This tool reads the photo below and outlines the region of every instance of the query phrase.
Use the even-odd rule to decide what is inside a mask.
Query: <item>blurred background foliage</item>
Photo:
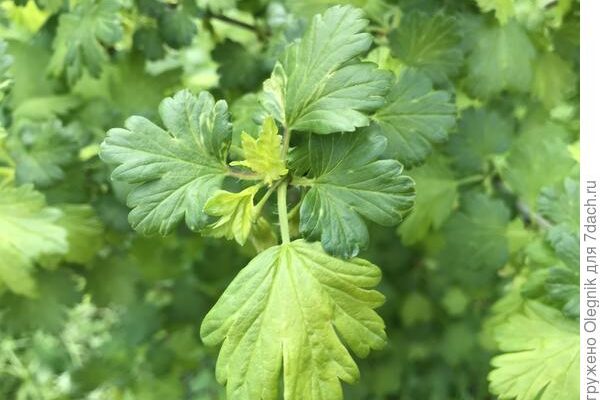
[[[133,113],[156,120],[158,101],[180,89],[208,90],[231,105],[236,139],[243,130],[256,135],[260,110],[256,95],[282,49],[304,31],[307,19],[335,3],[352,4],[366,11],[375,40],[368,59],[397,73],[408,67],[426,72],[436,88],[449,91],[457,103],[458,121],[448,142],[437,144],[426,163],[407,170],[417,183],[417,204],[410,217],[398,228],[372,227],[371,245],[365,257],[382,267],[384,279],[379,287],[388,299],[380,311],[387,325],[389,347],[360,362],[361,381],[345,388],[347,399],[463,400],[515,398],[530,385],[534,394],[519,399],[578,399],[573,382],[579,373],[568,365],[580,351],[570,344],[578,337],[578,108],[579,2],[575,0],[281,0],[68,0],[16,0],[0,2],[0,78],[2,131],[0,135],[0,398],[22,400],[103,399],[222,399],[223,391],[214,378],[216,350],[203,347],[198,332],[200,321],[238,271],[253,256],[253,250],[206,238],[182,228],[166,238],[142,237],[129,228],[124,200],[129,188],[109,180],[109,169],[96,156],[107,129],[121,125]],[[523,365],[541,376],[541,382],[523,381]],[[496,353],[528,350],[522,358],[492,358]],[[560,356],[543,352],[562,343]],[[538,335],[536,344],[513,338]],[[519,383],[521,389],[503,387],[506,380]],[[544,362],[556,368],[538,370]]]

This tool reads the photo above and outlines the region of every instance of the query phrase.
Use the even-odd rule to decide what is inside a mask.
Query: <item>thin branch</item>
[[[543,229],[549,229],[553,226],[550,222],[540,215],[534,212],[521,200],[517,200],[516,207],[519,212],[522,216],[525,221],[530,221],[534,223],[538,226]]]
[[[256,34],[259,38],[264,39],[267,35],[257,26],[253,24],[242,21],[228,16],[220,14],[214,14],[208,11],[206,15],[209,19],[213,19],[233,25],[243,29],[249,30]]]

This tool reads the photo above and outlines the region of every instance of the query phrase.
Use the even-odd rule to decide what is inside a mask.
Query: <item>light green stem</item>
[[[287,127],[284,127],[283,136],[282,140],[281,155],[282,159],[284,159],[287,165],[287,155],[289,148],[291,137],[291,133]]]
[[[290,243],[290,238],[288,221],[287,202],[287,182],[283,182],[279,186],[277,190],[277,197],[278,215],[280,227],[281,237],[282,243],[285,244]]]
[[[281,183],[281,181],[280,181],[271,185],[261,199],[256,205],[253,220],[254,223],[258,219],[266,203],[272,194],[277,188]]]
[[[456,185],[461,186],[468,185],[473,183],[477,183],[483,181],[486,177],[483,175],[473,175],[458,180]]]

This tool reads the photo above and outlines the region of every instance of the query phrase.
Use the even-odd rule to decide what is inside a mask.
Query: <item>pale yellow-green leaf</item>
[[[493,368],[489,375],[490,390],[501,399],[530,400],[575,400],[579,398],[579,322],[564,317],[560,311],[537,302],[528,301],[521,311],[496,328],[496,337],[501,351],[505,353],[492,359],[491,364]]]
[[[30,274],[34,263],[40,256],[48,254],[61,254],[67,251],[66,231],[58,225],[57,221],[61,216],[60,210],[46,206],[44,196],[40,193],[35,191],[31,185],[26,185],[17,188],[9,187],[0,188],[0,281],[11,290],[17,293],[30,296],[35,295],[35,283]]]
[[[258,253],[278,244],[278,239],[277,235],[274,230],[272,225],[267,219],[263,217],[259,217],[253,225],[250,231],[249,238],[248,236],[249,243],[251,243],[256,253]]]
[[[220,217],[216,222],[212,224],[205,230],[206,234],[216,237],[224,237],[228,239],[235,239],[240,245],[244,245],[248,237],[254,221],[255,209],[253,201],[255,195],[258,190],[259,186],[252,186],[238,193],[234,193],[222,190],[218,190],[206,203],[203,211],[207,214],[213,216]]]
[[[496,17],[501,24],[505,24],[510,18],[514,16],[515,12],[514,5],[514,0],[476,0],[478,5],[482,12],[489,12],[493,11]]]
[[[227,387],[228,400],[279,400],[279,388],[283,387],[283,400],[342,400],[341,381],[356,382],[360,373],[345,344],[360,357],[366,356],[371,349],[381,349],[385,343],[384,323],[374,310],[384,302],[384,296],[372,289],[380,281],[380,270],[374,265],[362,259],[343,260],[330,256],[323,251],[320,243],[307,243],[303,239],[271,248],[257,256],[240,272],[205,318],[201,327],[201,335],[205,344],[213,346],[223,343],[217,363],[216,378]]]
[[[548,109],[550,109],[559,105],[575,93],[577,84],[577,77],[571,66],[565,61],[557,55],[553,53],[546,53],[536,61],[532,83],[532,91],[536,98],[542,102]]]
[[[259,137],[256,139],[247,133],[243,131],[241,138],[242,147],[245,159],[243,161],[233,162],[232,165],[238,165],[247,167],[256,173],[265,183],[270,184],[288,172],[281,154],[281,145],[282,137],[278,134],[278,130],[273,117],[268,117],[264,121]]]
[[[93,260],[103,245],[102,239],[103,227],[101,222],[96,215],[93,208],[87,204],[67,204],[60,206],[63,216],[59,219],[58,224],[66,230],[69,249],[64,257],[67,261],[81,264],[85,264]]]

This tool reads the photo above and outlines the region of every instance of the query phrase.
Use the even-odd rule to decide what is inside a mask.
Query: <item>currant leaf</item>
[[[255,211],[253,200],[255,195],[258,190],[258,186],[251,186],[238,193],[233,193],[222,190],[216,191],[206,203],[203,212],[209,215],[220,217],[219,220],[208,226],[206,232],[208,235],[216,237],[224,237],[228,239],[235,239],[240,245],[244,245],[250,233],[252,227],[254,223]]]
[[[448,165],[448,160],[441,157],[434,157],[422,166],[412,169],[409,174],[415,181],[417,189],[415,203],[415,207],[398,229],[405,244],[414,244],[424,239],[431,229],[439,229],[450,215],[458,198],[458,183],[452,171]]]
[[[447,243],[441,253],[440,260],[449,268],[454,268],[462,270],[468,269],[483,269],[494,270],[503,266],[508,259],[508,244],[506,236],[506,232],[510,216],[509,210],[501,200],[492,199],[480,193],[470,193],[462,199],[461,209],[452,215],[447,221],[442,230]]]
[[[546,53],[536,60],[532,82],[531,92],[549,109],[558,106],[575,94],[575,88],[577,84],[577,77],[571,66],[559,56],[553,53]]]
[[[579,323],[564,318],[559,311],[536,302],[531,301],[526,303],[523,312],[511,317],[496,329],[496,338],[502,351],[506,353],[493,358],[491,362],[493,369],[489,376],[491,391],[503,398],[519,400],[574,400],[579,398]]]
[[[64,175],[64,167],[73,162],[76,156],[77,144],[77,135],[75,127],[64,127],[58,119],[43,122],[21,121],[16,124],[7,141],[7,147],[16,165],[15,176],[17,184],[33,183],[39,187],[47,187],[63,179]]]
[[[16,293],[33,297],[36,293],[36,285],[31,273],[35,262],[40,256],[50,254],[64,254],[68,249],[65,230],[59,226],[58,221],[61,216],[60,210],[46,206],[44,196],[40,193],[35,191],[31,185],[25,185],[17,188],[5,187],[0,189],[0,282]]]
[[[494,155],[503,153],[509,149],[514,135],[514,124],[512,120],[495,111],[491,111],[483,108],[475,109],[470,108],[462,113],[458,126],[457,132],[450,137],[447,148],[454,161],[454,165],[463,173],[481,173],[486,171],[487,164]]]
[[[383,105],[391,76],[391,72],[378,70],[376,64],[353,61],[359,56],[364,54],[371,46],[372,36],[364,31],[368,23],[360,10],[347,6],[334,6],[315,16],[309,28],[300,41],[289,46],[274,69],[271,78],[264,83],[263,103],[268,112],[272,115],[288,129],[323,134],[328,134],[341,131],[353,131],[358,127],[363,127],[369,124],[368,114]]]
[[[432,150],[432,144],[444,142],[448,136],[448,131],[455,123],[455,106],[451,101],[448,92],[432,90],[432,83],[426,76],[413,70],[407,70],[398,79],[387,96],[386,105],[377,111],[373,117],[376,128],[389,140],[385,155],[399,160],[408,167],[423,162]]]
[[[92,261],[98,253],[103,244],[102,236],[103,232],[103,226],[92,207],[86,204],[65,204],[58,207],[63,214],[57,223],[66,231],[66,237],[68,245],[68,250],[64,257],[65,260],[73,263],[86,264]]]
[[[531,83],[533,72],[533,63],[536,55],[534,47],[525,30],[517,22],[511,21],[503,26],[485,26],[476,31],[476,39],[474,48],[467,60],[469,71],[467,85],[475,96],[483,98],[488,98],[498,94],[505,90],[520,92],[527,91]]]
[[[457,73],[462,61],[463,55],[461,45],[461,35],[455,18],[439,14],[431,16],[420,12],[413,12],[403,17],[400,27],[390,32],[389,36],[391,53],[395,57],[403,61],[405,65],[421,70],[429,76],[434,82],[442,82]]]
[[[80,78],[86,69],[93,77],[99,77],[103,66],[110,59],[103,45],[112,46],[121,38],[123,31],[119,10],[121,6],[119,0],[82,0],[76,4],[73,10],[68,13],[61,14],[57,31],[53,44],[54,52],[50,60],[49,71],[55,76],[59,76],[65,73],[69,83],[73,84]]]
[[[566,145],[565,139],[568,138],[569,133],[563,126],[550,122],[539,123],[533,122],[525,126],[517,140],[513,142],[505,162],[499,168],[502,177],[510,188],[523,199],[528,206],[535,208],[538,196],[542,189],[555,183],[563,180],[570,175],[572,169],[576,166],[576,162],[571,156]],[[552,159],[552,164],[546,161]],[[540,142],[540,138],[545,139]]]
[[[283,375],[283,399],[342,400],[341,380],[352,383],[358,379],[358,369],[344,343],[360,357],[366,356],[371,349],[382,349],[386,339],[383,321],[374,310],[384,302],[384,296],[372,289],[380,281],[380,270],[374,265],[362,259],[340,260],[324,253],[319,243],[309,244],[302,240],[273,247],[259,254],[239,273],[204,320],[201,327],[201,335],[205,344],[212,346],[222,343],[217,365],[217,379],[227,386],[227,398],[243,400],[277,399],[280,385],[280,375]]]
[[[245,159],[242,161],[232,162],[231,165],[238,165],[247,167],[256,173],[266,184],[270,184],[288,172],[281,154],[281,137],[278,133],[277,127],[272,117],[266,117],[263,123],[262,129],[257,139],[245,132],[242,133],[241,140],[242,148]]]
[[[300,229],[303,236],[311,240],[320,240],[327,251],[331,254],[345,258],[352,257],[367,246],[369,237],[365,219],[387,226],[398,224],[413,206],[415,191],[412,179],[402,174],[404,168],[397,160],[377,160],[386,147],[386,138],[371,133],[360,132],[325,136],[313,135],[309,137],[308,152],[310,172],[305,184],[310,187],[302,203],[300,210]]]
[[[117,165],[112,174],[112,178],[135,185],[127,199],[128,205],[134,208],[129,215],[129,220],[134,229],[147,234],[156,233],[167,234],[185,217],[188,227],[193,230],[199,230],[208,223],[208,217],[202,210],[207,200],[221,185],[227,173],[226,156],[231,138],[231,128],[226,102],[216,100],[206,91],[196,96],[187,91],[180,91],[171,98],[167,98],[160,104],[159,112],[167,130],[162,129],[147,119],[136,116],[130,117],[125,123],[125,129],[119,128],[111,129],[101,147],[100,155],[104,161]]]

